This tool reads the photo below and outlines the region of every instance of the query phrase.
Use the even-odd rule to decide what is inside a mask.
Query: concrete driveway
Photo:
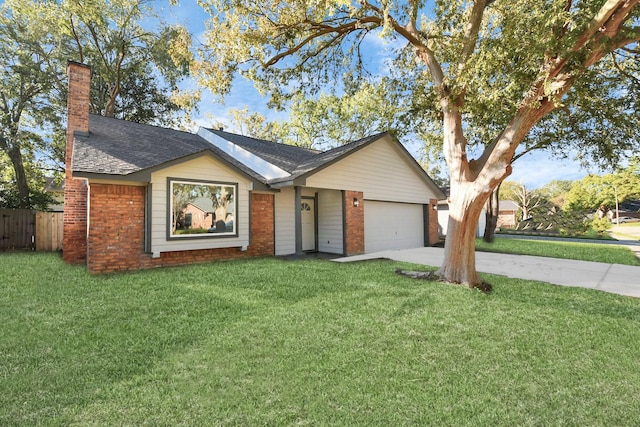
[[[479,272],[501,275],[508,277],[545,282],[558,285],[588,288],[634,297],[640,297],[640,267],[592,262],[531,256],[502,254],[483,252],[476,252],[476,267]],[[440,266],[444,258],[444,249],[440,248],[426,247],[413,249],[384,251],[376,253],[333,259],[337,262],[348,262],[375,259],[387,259],[431,266]]]

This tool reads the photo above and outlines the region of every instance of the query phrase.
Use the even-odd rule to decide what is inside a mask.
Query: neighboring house
[[[516,202],[509,200],[500,200],[499,203],[499,213],[497,223],[497,228],[515,228],[518,223],[518,212],[520,208]]]
[[[640,218],[640,200],[633,200],[631,201],[626,201],[619,204],[619,214],[622,218],[622,216],[627,216],[633,218]]]
[[[69,62],[69,86],[63,258],[69,263],[85,263],[91,272],[107,272],[256,256],[288,255],[316,251],[345,255],[430,245],[437,242],[437,201],[445,196],[401,144],[388,133],[379,134],[324,152],[320,152],[241,136],[222,131],[202,128],[194,134],[89,114],[90,69],[85,65]],[[190,211],[192,231],[195,214],[202,214],[208,232],[188,233],[184,220]],[[199,202],[206,197],[212,206]]]
[[[49,177],[45,177],[46,183],[45,192],[49,194],[55,201],[48,205],[48,209],[53,212],[62,212],[64,207],[64,179],[61,183],[57,183],[53,178]]]
[[[184,220],[182,225],[183,229],[199,229],[207,231],[208,230],[215,227],[214,211],[211,199],[204,197],[197,197],[197,198],[188,202],[181,212]]]
[[[499,214],[497,222],[497,228],[515,228],[518,222],[517,217],[519,206],[514,201],[499,201]],[[449,216],[449,208],[446,200],[440,200],[438,207],[438,219],[440,236],[446,236],[447,232]],[[484,208],[480,215],[477,229],[476,230],[476,236],[481,237],[484,233],[486,225],[486,211]]]

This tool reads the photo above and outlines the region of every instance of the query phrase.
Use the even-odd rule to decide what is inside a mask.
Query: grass
[[[616,224],[616,227],[626,227],[633,228],[638,227],[640,226],[640,222],[635,221],[633,222],[632,222]]]
[[[640,222],[632,222],[630,223],[625,223],[614,225],[613,229],[617,235],[622,236],[628,239],[637,241],[640,240]]]
[[[271,259],[231,262],[104,276],[89,276],[83,268],[66,266],[54,254],[10,254],[0,256],[0,425],[86,426],[311,425],[395,426],[400,425],[510,426],[517,425],[637,425],[640,409],[640,300],[601,292],[484,275],[495,289],[488,295],[458,286],[412,280],[393,273],[397,267],[414,267],[388,261],[342,264],[321,260],[290,261]]]
[[[506,238],[496,238],[493,243],[489,244],[479,239],[476,240],[476,249],[480,251],[549,257],[556,258],[569,259],[636,266],[640,265],[640,261],[630,249],[622,246],[607,244],[567,242],[539,240]]]

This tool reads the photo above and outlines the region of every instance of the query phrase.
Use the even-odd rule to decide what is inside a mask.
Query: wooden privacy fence
[[[35,211],[26,209],[0,209],[0,251],[27,249],[35,249]]]
[[[0,209],[0,251],[21,250],[56,251],[62,249],[62,244],[63,216],[62,212],[37,212],[33,210],[23,209]]]
[[[37,251],[57,251],[62,249],[63,231],[63,212],[36,212],[36,235],[35,242]]]

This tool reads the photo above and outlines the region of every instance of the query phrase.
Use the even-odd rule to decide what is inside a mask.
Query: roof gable
[[[300,164],[292,174],[289,182],[299,182],[300,184],[307,179],[319,173],[330,166],[335,165],[346,159],[353,159],[353,156],[357,153],[372,145],[379,143],[388,145],[408,169],[412,171],[432,192],[439,199],[444,199],[445,195],[414,158],[399,141],[388,132],[385,132],[363,138],[354,142],[340,146],[322,153]],[[278,185],[278,183],[284,183],[284,180],[276,180],[269,182],[273,185]]]
[[[187,132],[132,122],[96,115],[89,115],[89,135],[75,134],[72,167],[73,172],[79,175],[130,176],[143,171],[150,171],[177,162],[185,161],[199,155],[213,155],[221,159],[235,169],[257,182],[264,183],[265,179],[254,171],[195,134]]]
[[[387,132],[367,137],[361,139],[317,154],[304,161],[297,165],[296,169],[293,171],[290,179],[297,179],[302,178],[317,172],[364,147],[388,134]]]

